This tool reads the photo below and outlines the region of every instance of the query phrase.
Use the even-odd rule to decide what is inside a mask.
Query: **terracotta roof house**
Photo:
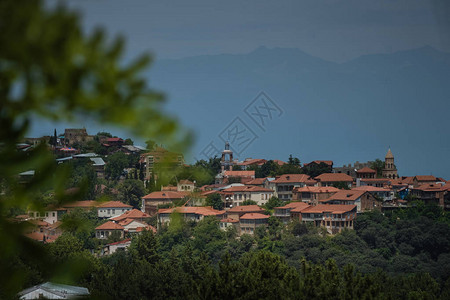
[[[224,218],[226,212],[222,210],[216,210],[211,207],[175,207],[177,208],[159,209],[158,212],[158,224],[166,224],[164,225],[170,224],[171,214],[175,212],[181,215],[185,220],[198,222],[207,216],[216,216],[219,220]]]
[[[341,190],[332,186],[330,187],[304,186],[306,187],[299,187],[293,189],[293,196],[292,201],[300,201],[315,205],[317,205],[318,201],[329,198],[332,195]]]
[[[257,227],[262,226],[267,226],[269,217],[270,216],[259,213],[247,213],[243,215],[242,215],[239,220],[240,231],[240,235],[244,234],[248,234],[253,235]]]
[[[326,228],[327,232],[331,234],[339,233],[344,229],[353,229],[354,221],[356,217],[357,213],[357,207],[354,205],[326,205],[320,204],[316,206],[311,206],[305,209],[301,213],[301,222],[309,222],[313,223],[316,227],[322,227]]]
[[[103,203],[99,205],[98,206],[97,211],[99,219],[100,218],[109,218],[113,217],[118,216],[126,212],[131,210],[133,207],[130,205],[123,203],[119,201],[108,201],[110,202]]]
[[[243,215],[247,213],[260,213],[264,212],[264,209],[263,209],[257,205],[249,205],[245,206],[237,206],[230,208],[232,209],[227,210],[227,214],[228,218],[239,220],[239,218]]]
[[[327,198],[329,199],[320,200],[319,202],[324,204],[345,205],[356,205],[358,213],[366,211],[375,210],[381,210],[382,205],[382,201],[378,199],[373,195],[367,191],[349,190],[342,190]]]
[[[375,178],[376,176],[376,171],[368,167],[365,167],[356,171],[357,178]]]
[[[243,170],[245,170],[250,166],[254,165],[261,166],[268,161],[264,159],[247,159],[242,162],[237,163],[237,165],[242,167]]]
[[[369,186],[359,186],[361,187],[356,187],[352,188],[352,190],[361,191],[365,191],[370,193],[379,199],[381,199],[384,201],[390,201],[394,200],[394,193],[393,189],[390,188]]]
[[[413,177],[413,184],[414,188],[416,188],[424,184],[435,184],[439,181],[438,180],[435,176],[431,175],[417,175]]]
[[[112,221],[109,221],[95,228],[96,233],[96,237],[99,239],[107,239],[109,236],[118,232],[121,238],[125,237],[124,236],[124,227]]]
[[[274,216],[280,219],[283,223],[287,224],[292,218],[291,211],[295,209],[295,210],[299,212],[309,207],[309,205],[303,202],[292,202],[290,203],[280,207],[275,207],[273,216]]]
[[[147,195],[142,198],[143,203],[142,204],[143,211],[144,211],[151,216],[155,216],[158,210],[158,205],[172,204],[176,201],[184,200],[188,193],[184,192],[166,191],[156,191]]]
[[[350,189],[351,187],[353,182],[353,178],[351,176],[341,173],[324,173],[314,178],[319,182],[319,186],[333,186],[334,184],[341,183],[345,183]]]
[[[245,185],[241,186],[233,186],[229,188],[225,189],[221,191],[221,195],[226,207],[241,206],[243,201],[250,200],[255,201],[259,205],[264,205],[272,197],[274,193],[272,189],[257,186],[249,185]]]
[[[248,185],[252,185],[259,186],[263,187],[264,185],[264,181],[267,179],[265,178],[256,178],[246,183]]]
[[[150,215],[146,213],[136,209],[132,209],[132,210],[127,211],[121,215],[114,217],[111,218],[111,220],[119,222],[120,221],[127,219],[133,219],[141,221],[143,221],[146,219],[150,218]]]
[[[292,192],[294,188],[298,187],[302,187],[306,186],[306,182],[312,179],[308,175],[302,174],[285,174],[278,177],[270,183],[274,184],[275,192],[275,196],[282,200],[288,201],[292,200]]]
[[[417,187],[411,189],[411,194],[418,198],[426,203],[435,203],[445,209],[445,200],[449,198],[448,192],[449,194],[448,186],[440,184],[428,183],[430,184],[423,184]]]

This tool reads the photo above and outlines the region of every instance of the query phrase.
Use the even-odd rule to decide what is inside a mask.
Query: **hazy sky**
[[[63,2],[80,11],[84,27],[88,32],[97,26],[103,27],[110,35],[121,34],[126,40],[128,59],[149,50],[157,59],[178,58],[201,55],[248,53],[261,46],[288,48],[297,48],[313,56],[340,63],[368,54],[388,53],[428,46],[450,53],[450,0],[383,0],[379,1],[353,0],[269,1],[265,0],[251,1],[180,0],[170,1],[130,0],[46,0],[49,5]],[[445,118],[432,119],[448,110],[448,95],[440,90],[442,86],[436,86],[436,95],[424,95],[433,110],[428,119],[422,119],[427,110],[421,107],[422,100],[419,96],[411,106],[409,97],[398,97],[392,100],[396,108],[390,111],[391,119],[379,120],[373,110],[383,110],[375,105],[369,109],[370,104],[353,103],[341,95],[329,95],[314,102],[315,106],[331,109],[336,103],[358,116],[366,116],[363,129],[355,119],[331,110],[329,118],[336,119],[339,127],[320,123],[325,127],[319,130],[316,122],[304,124],[293,115],[294,111],[304,111],[305,103],[296,103],[291,93],[296,84],[284,87],[280,84],[271,87],[272,82],[230,91],[223,81],[217,89],[202,86],[194,80],[188,83],[197,86],[189,93],[190,88],[176,83],[186,81],[183,77],[172,83],[170,73],[168,79],[153,78],[149,86],[165,91],[168,96],[166,108],[179,117],[184,125],[196,131],[196,143],[191,151],[195,154],[226,125],[228,114],[220,110],[217,93],[223,93],[222,98],[252,100],[259,91],[263,90],[274,96],[285,108],[290,107],[285,117],[276,124],[276,131],[265,134],[246,152],[245,156],[285,159],[291,153],[299,153],[302,162],[317,159],[333,159],[338,164],[384,157],[388,146],[392,144],[401,175],[428,174],[450,177],[448,160],[443,161],[450,148],[450,144],[441,132],[446,125]],[[283,129],[295,125],[306,129],[328,139],[312,138],[306,143],[307,135],[295,130],[295,134],[303,134],[299,139],[280,135]],[[98,127],[88,119],[74,126],[86,126],[92,134],[100,130],[110,131],[117,135],[124,135],[120,130]],[[31,134],[37,135],[48,134],[55,128],[64,128],[53,124],[40,123]],[[421,128],[413,133],[428,137],[428,145],[410,136],[415,125]],[[314,97],[314,91],[309,95],[300,89],[295,95],[300,99]],[[351,142],[353,136],[368,136],[367,141]],[[404,115],[404,108],[412,110],[416,120]],[[395,93],[383,95],[387,88],[381,88],[381,98],[395,97]],[[411,85],[420,89],[420,84],[403,85],[403,92],[410,90]],[[285,147],[272,146],[274,140],[281,139]],[[334,130],[348,132],[350,136],[331,133]],[[379,125],[379,121],[392,126],[394,130]],[[205,127],[201,121],[209,118],[209,126]],[[227,81],[240,74],[228,74]],[[336,145],[332,150],[329,146],[330,140]],[[314,109],[310,106],[307,114],[313,114]],[[209,103],[204,101],[209,95],[212,99]],[[352,93],[351,88],[342,95]],[[244,104],[232,104],[239,108]],[[370,127],[371,121],[377,125]]]
[[[75,0],[66,2],[83,12],[84,20],[87,29],[91,29],[94,25],[100,25],[113,33],[121,33],[127,38],[129,55],[149,51],[155,53],[158,58],[176,58],[203,54],[240,53],[248,52],[262,45],[269,47],[294,47],[316,56],[335,61],[345,61],[364,54],[385,53],[430,45],[437,49],[450,52],[449,31],[449,1],[441,0],[376,0],[291,0],[269,1],[265,0],[249,1],[182,0],[170,1],[132,0]]]

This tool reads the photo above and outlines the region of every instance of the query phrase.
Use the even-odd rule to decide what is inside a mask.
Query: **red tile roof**
[[[256,164],[257,165],[262,165],[266,162],[268,162],[264,159],[249,159],[247,160],[246,160],[242,162],[237,164],[237,165],[244,166],[248,166]]]
[[[126,212],[119,216],[117,216],[109,219],[116,221],[118,221],[123,220],[128,218],[133,219],[137,219],[148,218],[151,216],[146,213],[136,209],[132,209],[132,210]]]
[[[124,219],[118,222],[118,224],[122,226],[126,226],[133,222],[134,221],[135,221],[140,224],[144,226],[148,225],[144,223],[136,220],[137,219],[126,218],[128,219]]]
[[[322,182],[352,182],[353,180],[354,179],[350,176],[346,174],[340,173],[324,173],[316,177],[314,178]]]
[[[169,200],[176,199],[180,199],[184,198],[187,194],[183,192],[167,191],[155,191],[157,192],[153,192],[143,197],[143,199],[147,200],[148,199],[162,199]]]
[[[274,183],[303,183],[310,179],[311,178],[307,175],[303,174],[285,174],[272,181]]]
[[[374,173],[375,175],[376,171],[368,167],[365,167],[361,169],[356,171],[358,173]]]
[[[334,193],[340,191],[340,189],[333,187],[322,187],[310,186],[307,186],[303,187],[298,187],[293,189],[293,192],[297,192],[298,193],[302,192],[317,193]]]
[[[220,222],[225,223],[236,223],[240,221],[234,219],[228,218],[220,220]]]
[[[233,186],[229,188],[223,190],[221,191],[226,193],[229,192],[269,192],[273,193],[273,190],[271,189],[261,187],[257,186],[251,186],[245,185],[243,186]]]
[[[313,163],[318,164],[323,163],[329,166],[332,166],[333,165],[333,161],[329,160],[315,160],[309,163],[304,164],[304,166],[306,166]]]
[[[138,227],[136,228],[136,232],[141,232],[145,230],[149,231],[153,231],[151,232],[155,233],[157,232],[156,228],[150,225],[145,226],[147,227]]]
[[[179,184],[190,184],[190,185],[194,184],[192,181],[188,180],[181,180],[180,179]]]
[[[264,211],[262,208],[257,205],[247,205],[245,206],[237,206],[233,207],[227,211],[229,212],[227,213],[240,212],[255,212]]]
[[[224,174],[225,177],[254,177],[255,175],[255,171],[225,171]]]
[[[320,200],[320,202],[327,202],[331,200],[340,200],[355,201],[368,191],[350,190],[341,190],[328,198],[323,200]]]
[[[360,180],[361,182],[376,183],[384,182],[386,183],[396,181],[396,179],[382,178],[361,178]]]
[[[221,210],[216,210],[211,207],[175,207],[177,208],[160,209],[158,210],[158,214],[165,213],[173,213],[175,210],[177,213],[188,214],[197,214],[205,216],[210,215],[221,215],[225,213],[225,211]]]
[[[79,201],[68,203],[63,205],[64,208],[76,208],[78,207],[82,208],[97,207],[99,203],[96,201],[90,200],[87,200],[83,201]]]
[[[270,216],[258,213],[247,213],[240,217],[240,220],[244,220],[261,219],[268,219]]]
[[[447,187],[441,184],[423,184],[416,188],[413,189],[415,190],[419,190],[427,192],[436,192],[443,191],[447,190]]]
[[[390,189],[381,187],[367,186],[361,186],[357,187],[351,189],[353,190],[360,191],[377,192],[387,192],[391,191]]]
[[[309,207],[309,205],[303,202],[292,202],[290,203],[280,207],[275,207],[275,209],[295,209],[300,208],[298,209],[303,209],[307,207]]]
[[[129,242],[131,242],[131,238],[130,238],[120,241],[108,244],[107,245],[107,246],[116,245],[125,244]]]
[[[124,228],[124,227],[118,224],[111,221],[109,221],[95,228],[95,230],[123,230]]]
[[[280,160],[274,159],[273,161],[280,166],[284,165],[287,163],[285,162]]]
[[[414,177],[416,180],[421,181],[435,181],[438,179],[435,176],[431,175],[418,175]]]
[[[261,185],[265,183],[263,182],[267,179],[265,178],[256,178],[252,180],[246,183],[246,184],[251,185]]]
[[[320,204],[316,206],[312,206],[302,211],[302,213],[322,213],[326,212],[337,213],[342,213],[349,212],[355,209],[356,209],[356,205],[334,205],[324,204]]]
[[[121,202],[119,201],[108,201],[110,202],[106,202],[99,205],[98,207],[102,207],[102,208],[106,207],[111,208],[132,208],[132,206]]]

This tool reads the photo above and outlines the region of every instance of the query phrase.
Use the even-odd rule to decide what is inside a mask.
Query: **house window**
[[[112,209],[112,214],[115,214],[115,209]]]
[[[109,210],[108,208],[107,213],[110,214],[111,212],[110,208]]]
[[[54,213],[53,211],[52,216],[55,217],[55,212]]]

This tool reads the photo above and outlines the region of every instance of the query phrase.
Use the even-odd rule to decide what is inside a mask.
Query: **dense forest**
[[[359,215],[355,223],[355,230],[349,230],[333,236],[327,235],[319,229],[297,222],[293,222],[285,226],[272,216],[267,229],[259,228],[254,236],[244,235],[238,238],[233,230],[221,231],[215,218],[206,218],[198,223],[185,223],[180,216],[174,215],[170,226],[155,234],[146,232],[134,238],[128,252],[121,251],[107,257],[98,257],[89,251],[93,237],[80,230],[69,231],[52,244],[43,245],[49,255],[37,262],[20,256],[11,261],[12,268],[22,268],[27,277],[26,286],[54,278],[60,281],[88,287],[94,299],[158,299],[175,298],[204,299],[272,299],[278,297],[289,299],[317,298],[370,299],[374,298],[445,299],[450,298],[450,216],[436,206],[427,206],[419,202],[413,207],[384,214],[373,212]],[[58,269],[50,266],[72,267],[74,278],[58,277]],[[88,214],[81,217],[89,218]]]

